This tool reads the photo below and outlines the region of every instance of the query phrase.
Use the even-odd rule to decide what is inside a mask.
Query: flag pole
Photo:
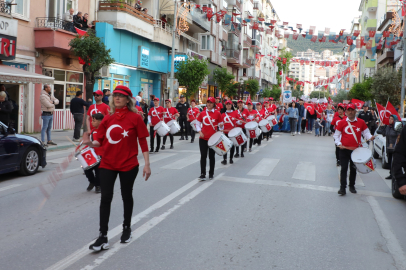
[[[379,126],[378,124],[377,130],[378,130],[383,122],[383,119],[380,118],[380,114],[378,111],[379,115],[376,115],[376,111],[374,111],[374,112],[377,117],[378,120],[379,118]],[[374,99],[377,110],[378,110],[377,104],[375,99]]]

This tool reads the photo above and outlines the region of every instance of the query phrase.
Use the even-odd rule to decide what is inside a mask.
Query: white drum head
[[[167,125],[170,126],[176,121],[174,120],[172,120],[168,122]]]
[[[155,131],[161,127],[162,123],[163,122],[161,122],[157,123],[154,127],[154,129]]]
[[[211,136],[208,141],[208,145],[211,146],[209,145],[213,145],[217,144],[217,143],[222,135],[222,133],[221,132],[217,132]]]
[[[258,127],[258,123],[254,122],[249,122],[245,124],[245,128],[251,130],[256,129]]]
[[[234,128],[228,133],[229,137],[234,137],[238,134],[242,132],[242,128],[237,127],[235,128]]]
[[[351,155],[351,158],[353,162],[361,163],[365,162],[370,159],[372,155],[371,150],[370,150],[367,148],[361,148],[361,147],[354,150]]]

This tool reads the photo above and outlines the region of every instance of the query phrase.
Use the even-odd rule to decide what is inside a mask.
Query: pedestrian
[[[291,135],[294,136],[297,134],[296,128],[297,126],[297,120],[299,116],[299,114],[298,109],[294,106],[296,106],[296,103],[295,102],[291,102],[289,105],[289,106],[290,107],[286,106],[286,113],[288,114],[290,127],[291,131]]]
[[[73,136],[73,141],[79,141],[80,137],[80,131],[83,125],[84,109],[83,107],[89,108],[92,102],[92,99],[88,99],[88,102],[84,101],[82,98],[83,91],[77,91],[76,94],[75,98],[72,99],[70,103],[70,112],[72,113],[74,120],[75,124]]]
[[[100,183],[100,172],[99,167],[100,163],[98,164],[92,168],[88,169],[84,171],[89,183],[87,190],[89,193],[94,187],[96,193],[100,193],[101,192]],[[91,124],[93,128],[92,129],[90,133],[90,139],[92,142],[96,139],[98,129],[104,117],[104,115],[103,114],[99,112],[91,115]],[[101,158],[104,155],[103,151],[103,147],[96,147],[95,149],[94,147],[95,154]]]
[[[320,121],[322,126],[322,127],[320,135],[323,134],[324,137],[326,134],[326,120],[327,118],[325,112],[323,111],[321,115]]]
[[[102,115],[106,115],[109,113],[110,109],[110,107],[104,103],[102,101],[103,96],[103,92],[100,90],[98,90],[93,93],[94,101],[95,99],[95,104],[90,105],[88,110],[87,113],[87,120],[86,118],[87,123],[87,127],[89,127],[91,132],[92,129],[93,131],[92,119],[92,115],[97,113],[101,113]]]
[[[172,107],[172,101],[171,99],[167,99],[166,101],[165,99],[165,105],[166,107],[164,112],[164,116],[163,118],[165,123],[168,124],[170,121],[175,120],[176,122],[176,118],[179,117],[179,114],[176,108]],[[170,140],[171,146],[170,144],[170,149],[173,149],[173,140],[174,142],[173,134],[169,133]],[[164,150],[165,149],[165,145],[168,135],[168,134],[164,136],[163,140],[163,144],[161,148],[161,150]]]
[[[345,115],[345,108],[344,104],[340,103],[337,106],[337,114],[333,119],[331,123],[332,126],[334,131],[338,123],[342,120],[346,120],[347,117]],[[336,163],[336,167],[340,166],[340,162],[339,149],[338,147],[335,147]]]
[[[143,119],[146,126],[148,123],[148,116],[147,118],[148,112],[148,106],[144,99],[142,99],[140,103],[140,106],[142,110],[143,115]]]
[[[155,106],[154,103],[155,96],[152,94],[150,96],[150,102],[149,107],[152,108]]]
[[[406,172],[404,168],[404,167],[406,163],[406,128],[403,128],[401,131],[400,137],[395,147],[395,149],[393,153],[392,174],[399,190],[399,191],[402,195],[406,195]]]
[[[312,132],[315,120],[316,118],[317,120],[317,114],[314,110],[313,114],[307,110],[306,114],[306,118],[308,122],[307,124],[308,132],[310,135]],[[311,100],[310,102],[309,100],[309,104],[312,104]]]
[[[346,110],[347,120],[338,122],[334,135],[335,143],[340,149],[339,151],[341,167],[340,176],[340,187],[338,194],[342,195],[346,195],[347,177],[347,173],[349,164],[350,164],[349,187],[349,191],[352,193],[357,193],[355,188],[356,174],[356,168],[351,158],[352,152],[361,145],[361,135],[367,140],[374,140],[374,136],[371,135],[369,130],[365,122],[361,119],[356,117],[356,108],[354,104],[348,104]]]
[[[365,121],[365,122],[369,129],[370,129],[373,118],[371,113],[368,109],[368,107],[365,103],[363,106],[363,110],[359,112],[358,117],[359,118]]]
[[[325,111],[326,115],[326,130],[328,134],[328,136],[331,136],[331,123],[334,117],[334,110],[332,110],[332,108],[330,104],[327,105],[327,110]]]
[[[155,152],[159,152],[160,145],[161,141],[161,137],[154,129],[155,125],[156,125],[163,120],[164,111],[165,111],[163,107],[159,106],[159,98],[155,97],[153,101],[154,105],[154,106],[150,108],[148,115],[148,121],[150,128],[150,153],[154,153],[154,140],[155,136],[157,140],[157,146],[155,150]]]
[[[58,145],[52,141],[51,137],[51,133],[53,122],[53,114],[55,109],[55,105],[59,105],[59,100],[55,98],[55,97],[51,95],[51,89],[50,85],[46,84],[44,84],[44,86],[40,96],[41,109],[42,113],[41,115],[42,121],[41,137],[41,141],[45,144],[45,131],[47,134],[47,140],[48,138],[46,145]]]
[[[316,119],[315,126],[315,136],[318,136],[319,138],[320,134],[320,129],[323,127],[321,123],[320,124],[320,119],[318,119],[320,118]]]
[[[201,156],[200,159],[201,174],[198,179],[201,181],[206,181],[206,170],[207,156],[209,156],[209,180],[212,180],[214,176],[215,162],[215,153],[213,149],[209,148],[208,141],[212,135],[217,132],[217,127],[222,130],[223,124],[220,112],[217,110],[215,110],[215,100],[213,97],[209,97],[206,104],[207,110],[200,113],[197,119],[196,128],[200,135],[199,140],[199,147]]]
[[[131,239],[131,221],[133,210],[133,197],[132,195],[134,183],[139,171],[138,152],[140,146],[144,159],[143,175],[146,182],[151,174],[147,140],[148,135],[148,131],[141,118],[135,110],[134,101],[131,90],[127,86],[118,85],[113,92],[112,102],[110,103],[111,111],[103,120],[99,127],[93,142],[90,141],[88,132],[83,138],[83,143],[91,147],[96,147],[103,146],[104,154],[99,167],[100,171],[101,197],[100,204],[100,233],[98,238],[93,244],[89,246],[89,249],[96,251],[109,248],[107,233],[110,214],[111,204],[113,198],[115,181],[119,175],[121,190],[121,194],[124,206],[124,214],[123,231],[121,237],[121,243],[128,243]]]
[[[230,131],[231,130],[236,127],[236,122],[235,113],[233,109],[233,104],[231,100],[227,100],[229,101],[226,101],[225,106],[226,111],[222,114],[222,122],[224,123],[224,127],[223,131],[226,136],[229,137],[228,135]],[[234,145],[233,145],[230,150],[230,161],[229,159],[230,164],[233,164],[233,160],[235,149]],[[227,153],[223,155],[223,160],[221,163],[224,165],[228,164],[227,163],[227,157]]]
[[[401,133],[396,130],[395,129],[395,125],[397,121],[398,120],[396,115],[390,115],[389,120],[389,125],[384,126],[377,130],[377,134],[382,134],[383,137],[386,137],[386,142],[385,149],[388,161],[389,171],[390,169],[390,174],[384,179],[392,179],[392,156],[395,149],[396,142],[398,137]]]
[[[259,115],[258,115],[256,110],[253,109],[253,104],[251,100],[249,98],[246,103],[247,107],[248,107],[247,112],[248,110],[248,116],[246,120],[246,122],[259,122]],[[249,138],[249,147],[248,151],[251,152],[252,152],[252,147],[254,140],[253,138]]]
[[[12,105],[10,101],[8,100],[6,92],[2,91],[0,93],[0,121],[8,127],[9,127],[10,118],[10,114],[12,111]]]
[[[187,103],[184,95],[180,95],[180,102],[177,103],[176,108],[180,115],[179,118],[179,124],[181,129],[180,132],[181,137],[180,140],[184,140],[184,139],[188,140],[189,126],[189,124],[187,120],[187,112],[190,107],[188,103]],[[184,136],[185,134],[185,138]]]
[[[375,112],[375,108],[370,108],[370,112],[372,116],[372,118],[370,126],[370,130],[371,134],[375,134],[375,132],[377,128],[378,124],[377,123],[378,120]]]
[[[297,106],[298,112],[297,125],[296,130],[298,135],[300,135],[301,128],[302,124],[302,119],[304,118],[305,114],[305,110],[304,103],[303,99],[299,99],[299,102]]]
[[[200,110],[196,107],[196,102],[193,98],[193,100],[191,100],[191,108],[189,108],[187,115],[187,121],[189,122],[189,126],[191,126],[191,122],[197,119],[198,115],[200,114]],[[191,143],[193,143],[195,138],[195,132],[193,128],[190,128],[191,139]]]
[[[242,129],[244,134],[246,134],[245,124],[247,121],[249,114],[248,110],[244,108],[244,104],[242,100],[238,100],[237,103],[237,107],[238,107],[234,116],[236,119],[236,126]],[[244,151],[247,147],[247,142],[246,142],[240,146],[236,147],[235,153],[236,151],[236,153],[234,157],[236,158],[240,157],[239,152],[241,146],[241,157],[244,157]]]
[[[103,97],[102,102],[106,104],[106,105],[110,105],[109,104],[110,90],[108,89],[104,89],[103,92]]]

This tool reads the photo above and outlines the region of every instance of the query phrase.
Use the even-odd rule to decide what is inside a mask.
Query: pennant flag
[[[311,35],[313,35],[315,31],[316,26],[315,28],[315,26],[310,26],[309,33]]]
[[[289,23],[287,22],[283,22],[284,27],[285,26],[289,25]]]
[[[329,35],[330,32],[330,28],[325,28],[325,34],[328,35]]]
[[[298,24],[297,23],[296,28],[301,29],[302,29],[302,24]]]
[[[383,34],[381,33],[376,33],[375,36],[375,43],[379,43],[381,39]]]
[[[372,159],[371,159],[366,163],[364,164],[371,169],[373,172],[375,170],[374,165],[372,161]]]
[[[354,30],[353,35],[356,37],[358,37],[359,33],[360,35],[360,30]]]
[[[373,38],[375,36],[376,32],[377,31],[369,31],[369,37]]]
[[[389,37],[390,33],[389,31],[383,31],[383,37],[386,37],[384,38]]]
[[[317,40],[317,36],[315,35],[313,35],[311,39],[312,42],[316,42]]]
[[[224,19],[224,25],[230,25],[231,19],[231,15],[225,14]]]
[[[283,62],[281,63],[286,64],[287,60],[287,58],[283,58]]]
[[[360,110],[361,110],[363,105],[364,105],[365,102],[357,99],[352,99],[351,102],[352,103]]]

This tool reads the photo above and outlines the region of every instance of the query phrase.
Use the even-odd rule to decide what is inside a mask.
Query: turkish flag
[[[396,115],[398,119],[398,121],[401,121],[401,118],[399,114],[390,102],[388,102],[387,107],[386,109],[390,111],[391,115]]]
[[[255,130],[249,130],[250,136],[250,138],[256,138],[256,134]]]
[[[352,103],[355,105],[356,105],[356,106],[359,110],[362,109],[362,105],[363,106],[365,102],[357,99],[352,99],[351,102]]]
[[[388,125],[389,123],[389,117],[391,113],[383,106],[378,103],[376,103],[377,108],[380,120],[381,120],[383,124]]]
[[[243,139],[242,135],[240,135],[236,137],[237,143],[240,145],[244,143],[244,139]]]
[[[333,104],[333,100],[329,97],[328,98],[328,102],[329,104]]]
[[[375,167],[374,169],[374,164],[373,163],[371,158],[369,161],[364,164],[369,168],[374,171]]]
[[[314,109],[314,104],[310,103],[304,103],[304,105],[307,111],[312,115],[314,115],[315,107]]]
[[[224,146],[223,141],[222,141],[215,146],[220,149],[225,152],[226,152],[226,150]]]
[[[269,123],[266,125],[267,130],[270,131],[272,127],[271,126]]]
[[[92,153],[90,147],[89,149],[81,154],[84,159],[89,166],[92,165],[97,162],[97,160]]]
[[[86,35],[87,37],[87,32],[76,27],[74,27],[76,31],[79,36],[80,37]]]
[[[277,120],[275,117],[273,120],[272,118],[272,123],[273,125],[277,125]]]
[[[286,64],[287,60],[287,58],[283,58],[283,64]]]

